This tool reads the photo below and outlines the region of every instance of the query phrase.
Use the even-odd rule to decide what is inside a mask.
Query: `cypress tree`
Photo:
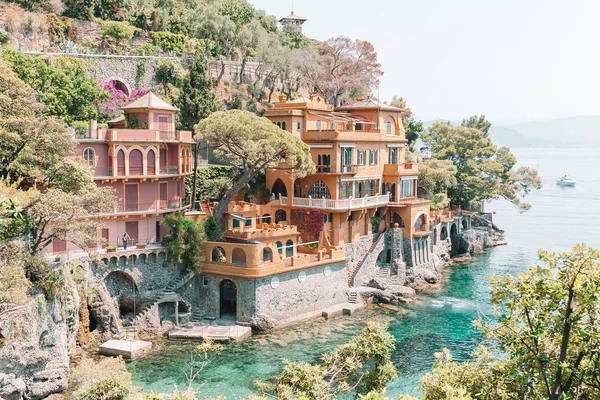
[[[183,129],[189,130],[193,130],[194,126],[203,119],[220,108],[215,96],[212,90],[213,86],[213,81],[208,72],[208,64],[204,54],[198,53],[192,63],[189,73],[184,79],[180,97],[177,105],[180,109],[180,124]],[[192,208],[195,208],[199,144],[197,141],[193,146],[194,169],[191,199]]]

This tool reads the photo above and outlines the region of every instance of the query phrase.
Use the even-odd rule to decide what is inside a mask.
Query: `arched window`
[[[226,260],[225,256],[225,252],[222,247],[216,246],[218,247],[213,248],[211,255],[211,261],[214,262],[224,263]]]
[[[156,175],[156,169],[155,164],[156,166],[155,159],[155,153],[153,150],[149,150],[147,154],[147,171],[148,175]]]
[[[363,186],[362,182],[357,181],[355,184],[356,188],[356,198],[358,198],[362,197],[362,192]]]
[[[277,122],[277,125],[280,129],[281,127],[281,122]]]
[[[316,125],[316,130],[321,130],[321,121],[319,120],[317,120]]]
[[[276,211],[275,216],[275,222],[276,224],[282,221],[287,221],[287,215],[285,210],[281,209],[280,209]]]
[[[271,192],[277,196],[281,195],[282,196],[287,196],[287,189],[285,185],[282,180],[278,178],[275,182],[272,187]]]
[[[286,243],[286,257],[293,257],[294,255],[294,244],[292,240],[290,239],[288,239]]]
[[[308,193],[310,197],[315,198],[323,198],[323,197],[330,200],[331,196],[329,189],[325,183],[323,181],[319,180],[314,183],[313,184],[310,188]]]
[[[117,154],[117,175],[120,176],[124,176],[125,174],[125,155],[123,150],[119,150]]]
[[[271,250],[267,247],[266,246],[263,250],[263,263],[268,263],[273,261],[273,256]]]
[[[83,153],[83,157],[86,162],[89,166],[94,167],[95,165],[95,153],[93,149],[91,148],[86,148]]]
[[[129,154],[129,175],[143,175],[143,156],[141,151],[137,149],[133,149]]]
[[[391,134],[392,132],[392,122],[390,121],[388,121],[386,125],[386,130],[387,134]]]
[[[301,129],[301,123],[299,122],[297,122],[297,131],[300,131]]]
[[[235,248],[232,253],[232,263],[237,264],[245,264],[246,262],[246,254],[244,250],[240,248]]]
[[[370,196],[371,194],[371,183],[370,181],[366,181],[365,184],[365,196]]]
[[[398,149],[396,148],[390,148],[389,151],[389,164],[398,164]]]
[[[283,245],[281,241],[277,241],[276,244],[279,254],[282,255],[283,251]]]
[[[281,127],[283,130],[286,130],[286,122],[282,122]]]

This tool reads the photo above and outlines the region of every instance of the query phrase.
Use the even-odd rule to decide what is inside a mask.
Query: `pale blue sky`
[[[380,84],[380,97],[385,100],[396,94],[404,97],[417,115],[422,119],[443,118],[457,119],[466,116],[483,113],[496,123],[579,115],[600,115],[600,0],[396,0],[294,0],[295,14],[308,19],[304,26],[304,33],[310,37],[321,40],[340,35],[369,41],[374,44],[385,72]],[[292,0],[248,0],[252,5],[280,18],[290,13]]]

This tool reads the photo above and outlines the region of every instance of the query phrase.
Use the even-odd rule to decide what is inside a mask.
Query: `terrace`
[[[383,195],[370,196],[359,198],[350,198],[341,200],[327,199],[323,198],[319,199],[309,197],[307,198],[301,198],[295,197],[291,198],[284,196],[279,196],[280,206],[289,206],[303,208],[311,208],[332,211],[354,210],[359,209],[376,207],[388,205],[390,201],[390,194],[385,194]]]

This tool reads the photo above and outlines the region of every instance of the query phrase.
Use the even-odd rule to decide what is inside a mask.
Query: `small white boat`
[[[567,175],[564,175],[557,180],[557,185],[562,186],[569,187],[573,187],[576,185],[576,181]]]

